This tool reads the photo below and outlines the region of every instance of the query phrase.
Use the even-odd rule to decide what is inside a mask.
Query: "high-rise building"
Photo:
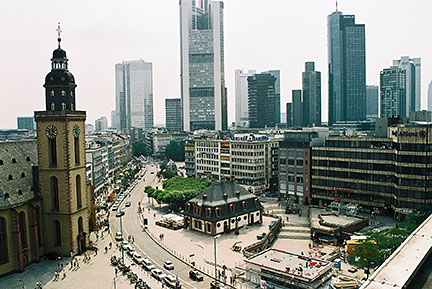
[[[337,11],[328,16],[328,50],[329,72],[329,125],[339,121],[353,121],[364,120],[366,117],[366,73],[365,50],[365,24],[355,24],[355,15],[343,15],[342,12]]]
[[[18,116],[17,119],[17,128],[20,129],[25,129],[30,131],[34,131],[35,129],[35,121],[33,116]]]
[[[153,127],[153,104],[152,69],[152,63],[141,60],[135,60],[133,61],[125,61],[115,65],[116,89],[116,106],[117,126],[118,130],[127,131],[132,127],[139,128],[147,130]]]
[[[106,117],[104,115],[96,120],[95,121],[95,129],[98,133],[99,132],[105,131],[108,127],[108,121]]]
[[[403,115],[409,116],[410,111],[421,111],[421,58],[414,58],[412,59],[407,56],[403,56],[401,59],[393,60],[393,65],[401,68],[405,70],[406,72],[406,113]]]
[[[275,110],[274,105],[275,81],[275,77],[270,74],[261,73],[263,74],[256,74],[248,77],[248,100],[249,122],[249,127],[254,128],[275,127]]]
[[[277,124],[281,123],[281,118],[280,99],[280,70],[268,70],[270,71],[261,72],[264,73],[270,74],[275,77],[275,94],[274,98],[275,116],[275,124]]]
[[[312,126],[317,125],[318,127],[321,123],[321,73],[315,70],[315,62],[305,62],[305,72],[302,73],[303,104],[303,126]]]
[[[407,103],[406,102],[406,70],[400,67],[392,66],[391,68],[385,69],[380,73],[380,90],[381,106],[380,117],[407,117],[406,110]]]
[[[117,129],[117,119],[116,110],[112,110],[111,113],[111,128],[115,129],[116,127]]]
[[[181,74],[181,92],[183,115],[183,129],[186,131],[192,131],[198,129],[206,129],[223,131],[227,129],[227,93],[225,85],[224,68],[224,44],[223,11],[223,2],[208,0],[180,0],[180,18]]]
[[[43,201],[42,205],[43,235],[45,236],[44,247],[44,252],[56,252],[64,256],[73,253],[81,253],[86,250],[89,243],[90,229],[89,230],[90,216],[89,204],[93,200],[91,186],[86,181],[85,139],[84,130],[86,111],[76,111],[75,79],[68,69],[68,60],[65,52],[60,46],[61,37],[58,37],[59,44],[57,49],[53,51],[52,64],[52,70],[47,75],[45,79],[46,111],[35,111],[35,118],[37,125],[37,134],[39,186],[40,197]],[[19,260],[25,260],[27,252],[19,250]],[[20,233],[16,235],[19,239]]]
[[[181,99],[179,98],[175,98],[173,99],[165,99],[165,109],[166,123],[166,127],[170,132],[181,131],[182,131],[182,116]]]
[[[366,117],[369,118],[377,118],[378,116],[378,102],[379,90],[378,86],[374,85],[367,85],[366,88]]]
[[[293,126],[293,112],[292,103],[287,103],[286,106],[286,123],[288,128]]]
[[[431,80],[428,86],[428,111],[432,111],[432,80]]]
[[[235,72],[235,125],[239,127],[249,127],[248,112],[248,83],[247,78],[257,72],[254,70],[250,70],[247,72],[243,72],[243,70],[238,70],[238,68]]]
[[[292,90],[292,112],[293,126],[303,126],[303,110],[302,95],[302,91],[300,90]]]

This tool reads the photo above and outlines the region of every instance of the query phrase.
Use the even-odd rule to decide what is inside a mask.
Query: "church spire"
[[[58,48],[61,48],[61,35],[62,31],[60,26],[60,22],[58,22],[58,28],[56,30],[58,34],[58,40],[57,38],[58,42]]]

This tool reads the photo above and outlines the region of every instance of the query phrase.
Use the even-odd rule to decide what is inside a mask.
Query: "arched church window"
[[[62,110],[66,110],[66,104],[63,102],[61,105]]]
[[[54,90],[51,90],[50,92],[50,96],[52,96],[52,98],[55,94]]]
[[[55,104],[53,103],[51,103],[51,110],[54,111],[55,109]]]

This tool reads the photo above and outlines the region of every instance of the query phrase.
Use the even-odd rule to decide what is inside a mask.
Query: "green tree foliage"
[[[146,156],[150,155],[150,149],[146,142],[143,140],[138,140],[132,143],[132,150],[133,156],[137,156],[136,157],[143,155],[141,156]]]
[[[167,146],[165,152],[166,157],[175,161],[184,161],[185,159],[185,143],[184,141],[178,142],[174,140],[171,140],[169,144]]]
[[[162,176],[166,179],[170,179],[174,177],[176,174],[170,170],[167,169],[162,172]]]
[[[355,265],[359,268],[364,269],[370,269],[373,263],[374,264],[380,264],[384,261],[384,256],[379,252],[378,245],[375,241],[368,239],[355,246],[354,257],[358,257],[357,265]]]

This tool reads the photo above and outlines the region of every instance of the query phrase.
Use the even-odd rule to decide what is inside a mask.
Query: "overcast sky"
[[[44,77],[50,70],[50,59],[57,44],[56,26],[60,20],[62,28],[62,46],[67,52],[70,70],[75,76],[77,85],[76,96],[77,109],[87,110],[87,122],[93,123],[96,118],[106,115],[110,120],[110,113],[115,107],[114,65],[124,60],[142,59],[153,63],[154,105],[155,124],[165,123],[164,99],[180,97],[179,0],[73,0],[50,0],[30,1],[16,0],[3,3],[0,16],[0,100],[1,107],[0,128],[16,128],[16,116],[32,115],[34,110],[44,110]],[[322,71],[322,98],[323,120],[327,121],[327,15],[335,10],[335,0],[225,0],[224,20],[225,36],[225,71],[228,96],[229,124],[234,120],[234,69],[254,69],[258,71],[281,69],[281,111],[285,112],[285,103],[291,100],[291,90],[301,88],[301,76],[305,61],[316,61],[316,70]],[[367,84],[379,85],[379,71],[392,65],[392,60],[404,55],[422,58],[422,108],[426,108],[427,83],[432,79],[432,43],[431,30],[432,1],[426,0],[341,0],[338,9],[345,14],[355,14],[357,23],[366,24],[366,36]]]

